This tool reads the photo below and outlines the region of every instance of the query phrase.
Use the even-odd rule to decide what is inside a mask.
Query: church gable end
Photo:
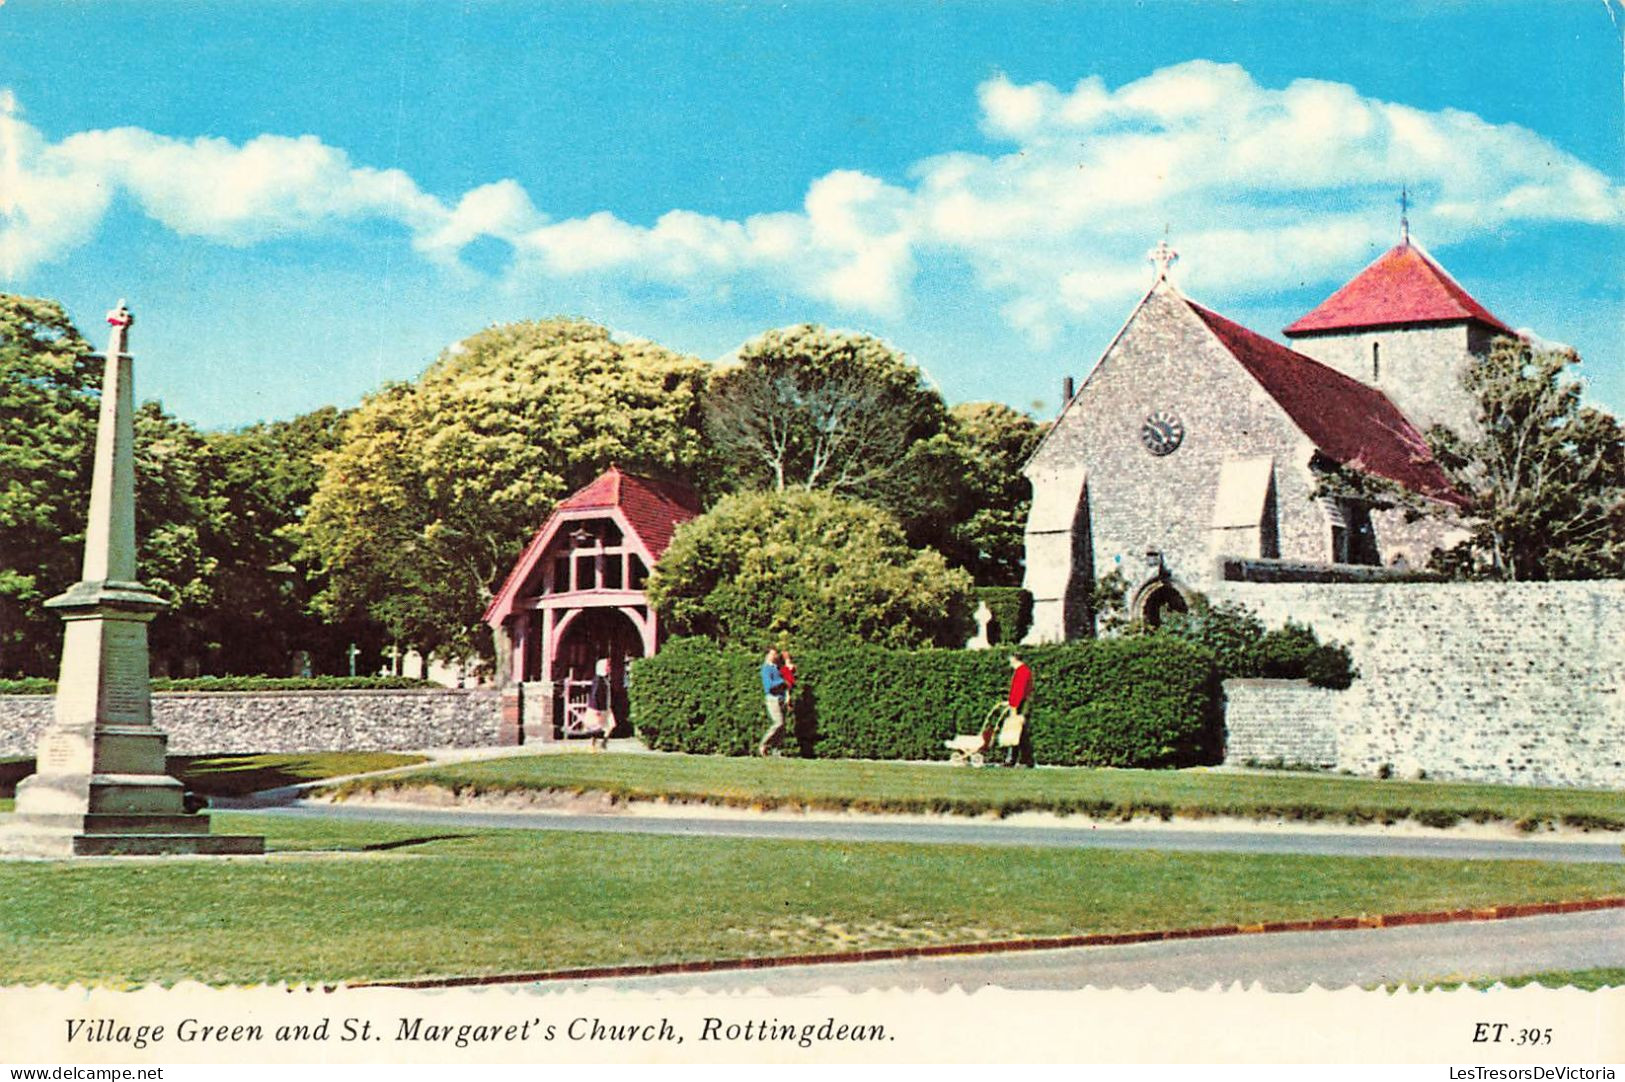
[[[1177,290],[1161,281],[1140,304],[1026,468],[1034,490],[1034,518],[1030,524],[1027,586],[1034,596],[1034,638],[1067,638],[1063,597],[1075,593],[1079,557],[1068,557],[1078,539],[1057,532],[1087,490],[1087,520],[1072,531],[1087,529],[1090,571],[1098,578],[1118,570],[1133,588],[1164,572],[1177,586],[1205,590],[1212,582],[1216,555],[1288,555],[1302,559],[1325,560],[1328,535],[1321,510],[1310,498],[1313,481],[1306,466],[1314,448],[1283,409],[1248,374]],[[1237,510],[1220,511],[1220,474],[1243,460],[1251,463],[1240,485],[1229,486],[1224,499],[1258,498],[1245,530],[1233,528]]]

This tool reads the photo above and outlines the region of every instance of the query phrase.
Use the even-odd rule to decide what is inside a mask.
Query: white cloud
[[[489,237],[512,247],[511,278],[597,276],[662,283],[703,296],[748,280],[855,313],[894,315],[904,307],[920,267],[944,264],[969,266],[989,308],[1038,340],[1079,319],[1115,314],[1151,281],[1143,253],[1168,228],[1184,257],[1179,274],[1194,290],[1215,298],[1344,276],[1396,233],[1394,197],[1405,182],[1416,198],[1412,219],[1420,236],[1438,249],[1473,233],[1531,221],[1571,221],[1614,227],[1625,224],[1625,193],[1619,184],[1529,130],[1450,109],[1431,111],[1365,97],[1348,85],[1302,79],[1280,89],[1261,87],[1239,66],[1196,61],[1161,70],[1112,90],[1098,77],[1083,78],[1069,90],[995,76],[978,89],[981,129],[1002,151],[955,150],[917,162],[902,185],[848,169],[811,179],[801,205],[732,221],[675,208],[648,225],[627,222],[609,210],[561,221],[549,217],[514,179],[497,179],[443,203],[400,170],[369,168],[313,137],[263,135],[239,145],[216,138],[177,139],[130,128],[79,133],[52,145],[22,119],[9,94],[0,95],[0,272],[12,278],[89,242],[118,193],[175,232],[237,246],[371,222],[398,227],[425,258],[455,268],[465,247]]]

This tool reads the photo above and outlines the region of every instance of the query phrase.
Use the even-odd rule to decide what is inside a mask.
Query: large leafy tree
[[[382,633],[363,624],[332,625],[311,612],[310,598],[320,579],[298,561],[295,531],[316,484],[315,454],[334,445],[341,415],[330,407],[296,419],[225,433],[204,433],[147,401],[134,414],[138,569],[141,579],[170,603],[149,629],[154,662],[159,671],[286,674],[295,651],[309,650],[321,672],[343,672],[350,641],[376,652]],[[0,294],[0,674],[54,674],[61,647],[61,623],[41,603],[79,578],[103,365],[56,302]]]
[[[702,516],[682,526],[649,579],[647,594],[669,631],[755,647],[771,642],[810,646],[856,641],[895,647],[963,644],[966,634],[971,582],[966,572],[949,568],[940,553],[910,549],[896,520],[879,509],[822,492],[788,491],[780,493],[745,493],[728,496]]]
[[[60,621],[40,604],[78,579],[101,370],[88,344],[55,301],[0,294],[0,674],[45,674],[54,669],[61,642]]]
[[[699,407],[706,366],[647,342],[619,342],[601,325],[563,318],[493,327],[452,346],[414,383],[391,385],[366,399],[346,421],[338,448],[320,459],[323,471],[302,530],[310,553],[331,576],[322,601],[333,613],[370,613],[403,643],[468,651],[490,649],[477,627],[482,609],[528,537],[560,498],[614,463],[632,472],[684,476],[703,485],[710,472]]]
[[[358,647],[359,671],[372,667],[385,640],[382,628],[361,613],[342,620],[325,620],[313,602],[327,580],[301,548],[300,526],[322,473],[315,459],[337,448],[345,414],[330,405],[287,421],[266,423],[204,437],[212,459],[212,481],[216,494],[230,510],[207,539],[207,550],[215,557],[214,598],[207,635],[215,666],[223,672],[285,674],[300,652],[308,654],[315,672],[341,674],[348,671],[350,645]]]
[[[943,553],[952,565],[970,571],[978,585],[1013,586],[1021,583],[1024,554],[1024,529],[1031,498],[1030,485],[1020,470],[1044,432],[1043,426],[1024,413],[998,403],[963,403],[952,408],[944,432],[911,449],[910,488],[889,500],[899,515],[912,544],[928,545]]]
[[[1500,579],[1525,580],[1617,577],[1625,573],[1625,443],[1620,422],[1605,412],[1582,404],[1582,387],[1571,375],[1580,358],[1571,350],[1537,349],[1526,341],[1502,339],[1465,371],[1464,382],[1479,404],[1477,432],[1464,438],[1442,428],[1430,432],[1436,455],[1473,502],[1474,533],[1467,546],[1466,563]]]
[[[899,488],[909,487],[909,450],[943,432],[947,414],[939,393],[927,383],[921,370],[880,340],[866,335],[830,331],[811,324],[769,332],[741,347],[736,362],[721,367],[711,377],[705,405],[706,430],[740,488],[824,490],[885,505],[894,502]]]

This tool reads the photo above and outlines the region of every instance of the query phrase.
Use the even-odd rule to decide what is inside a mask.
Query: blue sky
[[[1581,350],[1594,399],[1618,413],[1625,404],[1625,140],[1618,2],[1451,3],[1411,6],[1340,3],[501,3],[76,3],[12,0],[0,6],[0,290],[59,298],[98,344],[106,338],[100,315],[123,295],[136,313],[137,392],[208,428],[286,417],[328,403],[351,405],[385,379],[411,379],[445,346],[491,323],[569,312],[710,359],[768,328],[807,320],[881,335],[922,364],[950,400],[995,399],[1052,412],[1063,374],[1085,374],[1151,279],[1142,254],[1167,232],[1183,257],[1174,277],[1189,295],[1273,337],[1397,239],[1400,184],[1414,192],[1413,235],[1502,320]]]

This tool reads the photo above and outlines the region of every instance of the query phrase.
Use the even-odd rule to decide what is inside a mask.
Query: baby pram
[[[1025,721],[1024,716],[1014,711],[1004,702],[1000,701],[993,704],[986,713],[980,731],[975,734],[960,735],[944,742],[944,746],[951,752],[950,762],[957,765],[983,766],[995,748],[1015,747],[1019,744]]]

